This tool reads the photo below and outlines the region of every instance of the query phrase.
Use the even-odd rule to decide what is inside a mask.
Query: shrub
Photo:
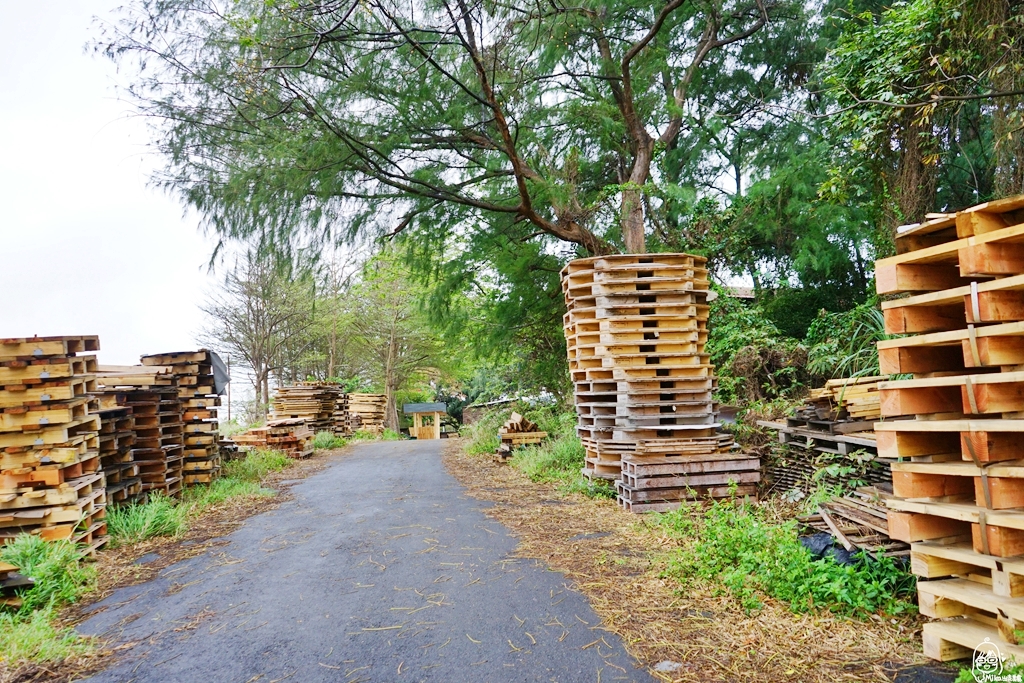
[[[809,349],[808,369],[813,375],[827,379],[841,377],[877,375],[879,371],[877,342],[888,338],[884,330],[884,320],[875,298],[846,312],[836,313],[820,312],[811,324],[805,341]]]
[[[889,557],[876,560],[864,557],[855,565],[841,565],[831,559],[815,559],[799,542],[793,521],[782,523],[770,521],[760,506],[732,501],[715,501],[702,512],[699,506],[690,506],[656,517],[657,521],[669,534],[683,541],[683,547],[672,554],[664,575],[676,579],[685,587],[698,582],[720,586],[748,610],[760,609],[762,596],[769,596],[787,604],[796,612],[819,610],[860,617],[879,611],[889,614],[912,612],[916,607],[910,602],[915,592],[915,577],[899,568]]]

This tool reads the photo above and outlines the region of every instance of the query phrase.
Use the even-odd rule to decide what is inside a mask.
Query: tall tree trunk
[[[622,190],[621,209],[621,225],[626,252],[634,254],[646,254],[643,202],[643,186],[649,178],[653,152],[653,139],[643,131],[636,143],[636,156],[626,189]]]
[[[928,161],[934,142],[934,137],[919,121],[915,121],[915,113],[907,109],[904,119],[903,133],[900,142],[900,153],[896,173],[896,184],[894,192],[898,214],[896,223],[891,226],[893,238],[898,224],[921,222],[936,200],[937,165]]]
[[[400,428],[397,406],[398,379],[396,375],[397,355],[397,342],[394,328],[392,328],[388,346],[385,370],[385,392],[386,398],[385,423],[388,428],[398,432]]]

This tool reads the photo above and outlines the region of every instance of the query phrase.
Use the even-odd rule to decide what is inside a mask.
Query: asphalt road
[[[227,683],[417,681],[471,682],[554,681],[654,681],[628,654],[617,637],[599,628],[600,621],[582,595],[570,589],[564,576],[539,562],[510,557],[516,543],[504,527],[484,515],[485,503],[470,498],[441,465],[442,440],[362,444],[320,473],[292,486],[293,498],[277,508],[249,519],[244,526],[225,538],[228,544],[164,569],[156,580],[119,590],[97,605],[79,632],[137,643],[111,668],[87,680]]]

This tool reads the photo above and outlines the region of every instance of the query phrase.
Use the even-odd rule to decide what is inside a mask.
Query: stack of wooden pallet
[[[331,385],[332,392],[334,393],[334,409],[332,417],[332,430],[337,437],[346,437],[351,434],[351,430],[349,417],[348,396],[339,385]]]
[[[849,419],[877,420],[880,416],[880,397],[877,384],[888,379],[888,376],[871,376],[828,380],[823,388],[810,390],[809,401],[822,409],[832,420]]]
[[[179,399],[181,403],[184,443],[182,466],[183,484],[188,485],[212,482],[221,472],[217,408],[221,405],[215,387],[212,352],[203,348],[197,351],[174,352],[146,355],[141,358],[142,364],[147,367],[165,368],[175,377]]]
[[[694,497],[718,497],[730,495],[730,484],[738,484],[737,492],[742,495],[756,494],[757,458],[736,453],[731,438],[718,432],[717,407],[711,395],[716,381],[704,346],[707,338],[708,284],[704,258],[683,254],[605,256],[572,261],[562,270],[562,285],[568,310],[564,324],[579,423],[577,429],[586,450],[586,476],[616,480],[621,505],[635,512],[669,510]]]
[[[384,427],[386,404],[386,396],[382,395],[361,393],[349,393],[348,400],[349,428],[351,432],[362,431],[378,434],[383,432]]]
[[[69,539],[84,546],[87,553],[92,553],[106,542],[104,477],[100,469],[99,442],[100,418],[93,414],[97,404],[89,395],[95,388],[96,358],[92,355],[81,355],[99,350],[99,340],[93,336],[0,339],[0,544],[22,533],[31,533],[48,540]]]
[[[1020,369],[1024,362],[1024,196],[985,204],[913,227],[897,238],[897,255],[875,263],[878,293],[911,295],[883,303],[886,332],[913,335],[878,343],[880,366],[883,373],[913,374],[913,378],[880,384],[882,421],[876,427],[879,452],[900,460],[892,466],[895,498],[888,501],[890,535],[912,544],[912,568],[921,578],[918,584],[920,612],[937,620],[923,626],[925,654],[941,661],[970,656],[987,638],[1004,653],[1024,662],[1019,635],[1024,625],[1024,561],[1010,558],[1024,554],[1024,375]]]
[[[127,406],[100,409],[96,413],[100,418],[99,450],[101,466],[105,476],[108,504],[113,505],[137,502],[143,498],[142,481],[139,475],[139,466],[134,460],[134,451],[135,429],[132,408]]]
[[[496,462],[505,462],[511,458],[516,448],[527,445],[540,443],[548,436],[547,432],[538,430],[538,426],[517,412],[513,412],[510,417],[499,429],[500,444],[494,455]]]
[[[288,418],[269,421],[266,426],[251,429],[244,433],[235,436],[233,440],[239,448],[246,451],[263,450],[270,450],[279,451],[292,458],[306,458],[313,454],[313,442],[314,432],[310,429],[306,420],[301,418]]]
[[[130,407],[133,419],[133,433],[132,462],[137,465],[143,493],[161,492],[170,497],[180,496],[184,446],[184,429],[182,405],[178,395],[177,379],[169,368],[160,366],[141,366],[100,366],[98,374],[99,388],[98,395],[103,409]]]
[[[305,420],[314,432],[334,431],[334,419],[337,392],[335,387],[330,385],[306,382],[298,384],[280,387],[275,390],[271,410],[271,419],[276,420],[301,418]]]

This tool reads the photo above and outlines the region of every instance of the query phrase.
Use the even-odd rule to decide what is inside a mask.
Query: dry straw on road
[[[604,621],[603,628],[620,635],[632,655],[662,680],[707,683],[711,681],[892,681],[894,670],[922,662],[914,623],[864,622],[824,615],[798,615],[769,598],[762,611],[748,617],[732,598],[695,592],[680,594],[676,581],[660,577],[666,553],[678,543],[608,500],[593,500],[576,495],[566,498],[551,484],[533,483],[515,468],[495,465],[489,458],[466,455],[458,442],[451,443],[445,453],[447,470],[477,498],[497,503],[486,512],[511,529],[519,539],[518,556],[543,560],[564,574],[586,596]],[[672,673],[653,669],[661,662],[663,669],[676,667]]]

